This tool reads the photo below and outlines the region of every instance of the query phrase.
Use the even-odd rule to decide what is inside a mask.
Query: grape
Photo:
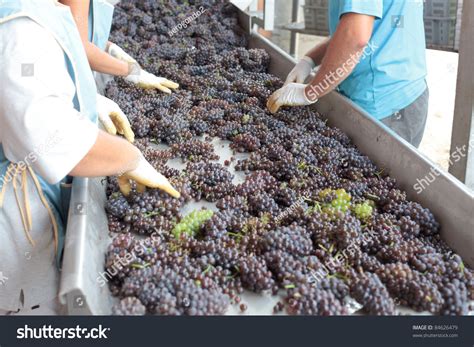
[[[145,306],[137,298],[133,297],[127,297],[123,299],[117,304],[113,307],[112,312],[113,315],[130,316],[140,316],[145,315],[146,311]]]
[[[394,301],[390,296],[387,288],[383,285],[378,276],[369,272],[359,276],[351,285],[351,294],[363,307],[366,312],[372,315],[395,315],[396,313]]]
[[[368,219],[368,218],[372,216],[373,212],[373,208],[371,204],[367,201],[364,202],[359,204],[355,204],[353,207],[353,210],[355,214],[358,219],[363,221]]]
[[[198,232],[200,227],[206,220],[210,219],[213,215],[213,210],[202,210],[200,211],[194,211],[185,216],[179,223],[174,226],[172,232],[176,238],[180,238],[181,234],[185,233],[191,236],[193,236]]]

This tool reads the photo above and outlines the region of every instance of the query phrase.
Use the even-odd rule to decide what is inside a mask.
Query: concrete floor
[[[440,167],[447,170],[449,166],[449,156],[451,140],[451,136],[454,108],[458,61],[458,54],[456,53],[432,50],[427,50],[427,56],[428,74],[427,81],[430,91],[429,113],[426,130],[422,143],[419,150]],[[325,38],[315,36],[305,35],[299,35],[298,42],[297,56],[302,57],[308,50],[316,45]],[[289,38],[286,34],[280,35],[274,33],[271,39],[287,50],[289,46]]]

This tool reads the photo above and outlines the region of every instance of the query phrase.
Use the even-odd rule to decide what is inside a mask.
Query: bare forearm
[[[103,51],[92,43],[88,41],[85,44],[86,52],[91,69],[98,72],[109,74],[116,76],[127,76],[129,73],[129,66],[127,63],[113,57],[104,51]]]
[[[364,49],[370,39],[372,32],[374,17],[356,14],[347,14],[342,18],[337,30],[328,44],[321,66],[316,75],[306,89],[306,95],[312,99],[321,97],[327,94],[333,90],[349,76],[357,65]]]
[[[61,0],[61,3],[69,7],[76,23],[79,33],[85,49],[88,60],[92,70],[117,76],[127,76],[129,72],[129,68],[127,63],[119,60],[111,56],[89,41],[88,32],[88,19],[90,2],[83,0]]]
[[[97,177],[121,174],[135,169],[138,165],[138,161],[141,155],[138,149],[125,140],[117,136],[110,135],[101,130],[94,145],[88,153],[70,173],[71,176],[90,177]]]
[[[311,50],[307,52],[306,56],[310,57],[314,62],[316,66],[320,66],[325,55],[330,42],[331,38],[329,38],[325,40],[325,41],[311,49]]]

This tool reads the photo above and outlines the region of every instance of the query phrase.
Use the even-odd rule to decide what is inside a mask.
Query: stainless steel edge
[[[441,235],[451,248],[461,255],[465,261],[470,267],[474,267],[474,194],[468,188],[449,173],[439,169],[429,159],[383,124],[375,120],[366,112],[350,100],[335,91],[322,98],[313,108],[328,119],[328,124],[338,127],[348,135],[361,152],[368,156],[380,167],[388,171],[392,177],[396,178],[399,184],[407,193],[409,198],[420,203],[431,210],[441,224]],[[296,62],[291,56],[255,31],[251,31],[249,48],[261,48],[267,50],[271,57],[269,72],[284,80]],[[421,189],[421,181],[426,189]]]
[[[111,297],[108,286],[105,282],[101,283],[100,274],[104,272],[105,253],[111,240],[108,234],[108,225],[104,207],[105,201],[105,187],[100,179],[75,178],[73,182],[70,207],[64,249],[64,255],[62,267],[59,296],[62,304],[66,306],[67,313],[71,315],[105,315],[110,313],[111,306]]]

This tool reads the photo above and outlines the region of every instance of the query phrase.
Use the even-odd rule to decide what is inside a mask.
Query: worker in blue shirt
[[[268,109],[275,114],[281,106],[302,106],[316,103],[318,99],[337,88],[342,93],[368,112],[371,116],[385,124],[417,148],[422,139],[427,117],[429,95],[425,78],[426,74],[425,36],[423,22],[423,0],[330,0],[329,5],[329,14],[330,38],[307,53],[289,74],[284,87],[276,91],[268,100]],[[316,66],[320,66],[314,79],[307,84],[304,83]]]

